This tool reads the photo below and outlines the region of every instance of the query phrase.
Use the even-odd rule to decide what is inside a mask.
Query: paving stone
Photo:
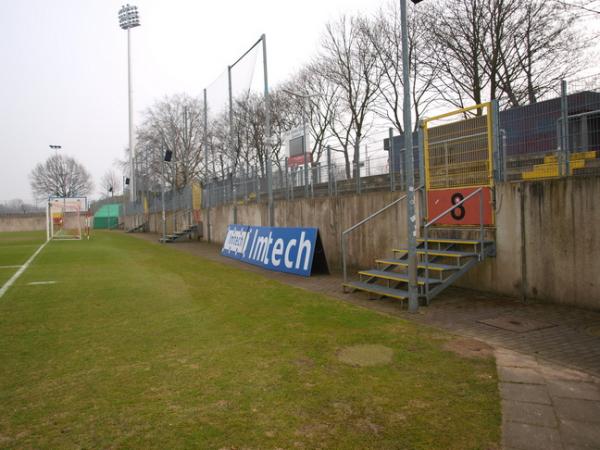
[[[553,402],[557,417],[560,419],[580,421],[594,423],[600,423],[600,402],[587,400],[560,398],[555,398]]]
[[[514,422],[506,422],[504,426],[503,441],[503,448],[512,447],[524,450],[562,450],[561,438],[557,429],[555,428],[544,427]]]
[[[553,397],[571,398],[578,399],[600,401],[600,391],[595,383],[561,380],[548,380],[547,384],[549,393]]]
[[[596,450],[600,449],[600,428],[597,424],[575,421],[561,420],[559,426],[561,438],[566,447],[588,449],[592,449]]]
[[[504,421],[508,421],[524,423],[532,425],[551,427],[557,427],[558,423],[552,406],[533,403],[520,402],[518,401],[502,400],[502,415]]]
[[[591,377],[587,374],[578,370],[570,369],[558,366],[540,364],[539,371],[546,379],[558,379],[576,381],[591,381]]]
[[[498,372],[500,381],[507,382],[519,383],[540,384],[545,384],[545,380],[536,369],[531,368],[513,367],[498,367]]]
[[[504,367],[517,367],[532,368],[536,368],[538,364],[536,360],[532,357],[519,354],[515,352],[496,352],[497,365]]]
[[[500,382],[500,390],[501,398],[505,400],[510,400],[522,402],[545,404],[550,405],[551,401],[547,391],[546,386],[540,385]]]

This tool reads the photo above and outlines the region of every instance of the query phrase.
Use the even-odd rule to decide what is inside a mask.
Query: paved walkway
[[[500,392],[502,400],[503,432],[503,449],[513,449],[537,450],[600,449],[600,387],[599,380],[583,372],[553,365],[532,356],[504,349],[496,349],[496,358],[500,383]]]
[[[399,301],[386,299],[371,300],[363,294],[342,294],[340,275],[316,276],[307,278],[268,271],[220,256],[220,246],[195,242],[169,244],[180,250],[266,276],[294,286],[321,293],[354,304],[447,330],[452,333],[481,340],[495,348],[499,376],[503,418],[503,446],[508,449],[600,449],[600,313],[576,308],[535,302],[525,303],[510,298],[457,288],[449,288],[426,308],[421,308],[418,314],[408,314]],[[141,234],[136,236],[157,242],[158,235]]]

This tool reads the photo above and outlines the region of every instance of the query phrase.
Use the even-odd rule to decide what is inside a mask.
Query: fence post
[[[288,201],[290,196],[289,187],[289,177],[288,179],[289,172],[289,168],[288,157],[285,157],[285,184],[286,198]]]
[[[355,167],[356,187],[356,191],[359,196],[361,193],[361,181],[360,160],[360,148],[358,142],[356,142],[355,145]]]
[[[495,181],[503,180],[504,176],[503,171],[503,163],[501,162],[502,156],[501,151],[499,123],[499,103],[497,99],[491,101],[492,127],[492,140],[493,158],[494,168],[493,172],[495,175]]]
[[[419,185],[425,185],[425,172],[424,141],[424,137],[423,122],[424,121],[420,120],[418,126],[418,146],[419,168]]]
[[[389,136],[388,155],[389,167],[390,189],[391,192],[395,191],[395,160],[393,132],[393,128],[391,126],[389,129]]]
[[[561,122],[562,120],[561,128],[562,134],[561,147],[561,163],[559,172],[560,176],[568,176],[570,171],[569,168],[569,140],[568,117],[568,106],[567,81],[562,79],[561,84]]]
[[[328,186],[328,196],[332,197],[332,180],[331,159],[331,150],[329,146],[326,146],[327,156],[327,166],[328,170],[327,175],[328,182],[327,180]]]
[[[260,202],[261,200],[261,192],[260,179],[259,172],[257,168],[254,168],[255,173],[256,193],[257,202]]]

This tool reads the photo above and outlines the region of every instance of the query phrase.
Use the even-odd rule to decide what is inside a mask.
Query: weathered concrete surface
[[[597,204],[600,197],[600,177],[582,177],[526,183],[514,183],[500,184],[496,189],[497,202],[496,233],[497,255],[467,274],[460,282],[461,286],[519,297],[600,309],[600,283],[596,277],[600,267],[600,208]]]
[[[16,214],[0,215],[0,232],[31,231],[46,230],[46,217],[45,213],[32,213],[30,214]]]
[[[274,210],[275,226],[288,227],[314,227],[319,228],[329,265],[338,270],[341,266],[341,232],[404,195],[398,192],[375,192],[361,195],[343,195],[336,197],[326,197],[304,198],[287,201],[276,201]],[[405,201],[384,212],[379,216],[350,234],[348,240],[348,266],[353,267],[371,267],[375,258],[388,257],[392,255],[392,249],[406,244],[406,226]],[[210,216],[212,239],[216,242],[224,242],[228,224],[234,223],[233,205],[222,205],[211,209]],[[237,205],[237,224],[264,226],[268,225],[268,211],[265,203]],[[203,222],[208,223],[206,211],[203,211]]]

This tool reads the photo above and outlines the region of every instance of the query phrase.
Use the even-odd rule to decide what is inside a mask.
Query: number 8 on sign
[[[462,220],[465,216],[466,212],[463,203],[455,208],[450,212],[451,216],[456,220]],[[455,205],[461,202],[464,198],[463,194],[459,192],[452,195],[451,200],[452,204]]]

